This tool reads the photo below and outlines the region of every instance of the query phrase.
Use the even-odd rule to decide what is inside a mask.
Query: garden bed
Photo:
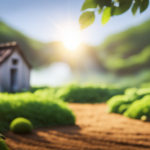
[[[76,116],[76,125],[72,126],[63,126],[44,128],[35,129],[32,134],[17,135],[10,132],[5,133],[7,143],[10,149],[11,150],[81,150],[79,149],[91,150],[146,150],[150,149],[150,122],[143,122],[139,120],[131,119],[118,114],[107,114],[107,104],[69,104],[69,107],[72,109]]]

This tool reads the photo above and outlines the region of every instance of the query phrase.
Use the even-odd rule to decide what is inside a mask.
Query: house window
[[[17,65],[18,64],[18,60],[16,59],[12,59],[12,63],[13,65]]]

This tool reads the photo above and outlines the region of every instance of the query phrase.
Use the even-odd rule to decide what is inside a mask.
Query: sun
[[[65,47],[66,48],[69,50],[74,50],[78,47],[81,42],[80,36],[79,32],[69,31],[67,32],[65,32],[64,36],[63,34],[63,39],[62,40],[63,44]]]

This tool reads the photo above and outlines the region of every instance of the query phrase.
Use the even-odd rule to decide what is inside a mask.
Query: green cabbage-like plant
[[[0,150],[9,150],[9,149],[6,144],[6,142],[2,139],[0,137]]]
[[[28,133],[32,132],[33,128],[33,126],[31,122],[27,119],[20,117],[19,117],[15,119],[11,122],[10,126],[10,130],[15,133]]]
[[[129,108],[130,104],[123,104],[119,107],[118,112],[120,114],[122,114]]]
[[[131,104],[131,106],[125,111],[123,115],[127,117],[130,117],[131,118],[144,120],[142,116],[146,116],[145,119],[146,117],[149,118],[150,116],[150,95],[146,95],[146,96],[141,99],[142,100],[137,100]]]
[[[110,99],[107,101],[108,108],[108,112],[111,113],[119,113],[119,107],[124,104],[130,104],[131,102],[125,97],[127,96],[121,95],[117,95],[115,96],[114,96]]]

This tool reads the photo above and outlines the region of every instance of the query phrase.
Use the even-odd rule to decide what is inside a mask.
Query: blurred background
[[[150,10],[149,8],[141,14],[139,12],[134,16],[132,15],[131,10],[119,16],[112,17],[110,21],[103,27],[101,23],[101,15],[96,14],[96,18],[95,23],[83,30],[80,30],[79,17],[81,14],[81,8],[84,0],[54,0],[56,1],[48,0],[12,0],[0,0],[1,9],[0,10],[0,43],[15,41],[21,46],[25,54],[32,66],[31,77],[30,81],[31,85],[38,85],[59,86],[72,81],[77,81],[81,83],[88,82],[99,83],[108,83],[106,84],[114,83],[123,86],[138,86],[142,83],[146,82],[150,82]]]

